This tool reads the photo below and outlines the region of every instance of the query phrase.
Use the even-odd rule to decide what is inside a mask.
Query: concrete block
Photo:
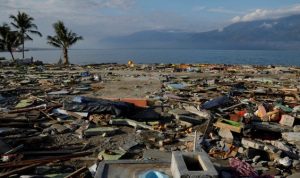
[[[172,156],[171,152],[159,151],[161,150],[153,149],[147,149],[149,150],[145,150],[143,154],[143,159],[148,160],[157,160],[169,162],[171,161],[171,156]]]
[[[96,172],[95,178],[137,178],[141,176],[144,173],[149,170],[154,170],[166,174],[170,177],[171,177],[170,164],[170,162],[161,161],[155,160],[115,160],[113,161],[101,161],[98,166]]]
[[[275,146],[261,142],[257,141],[244,138],[243,138],[241,142],[244,147],[247,148],[253,148],[261,150],[263,150],[274,153],[278,151],[278,150]]]
[[[215,168],[206,152],[202,150],[201,150],[197,152],[172,152],[171,169],[172,174],[174,178],[205,178],[203,177],[212,178],[216,178],[218,177],[218,173]]]

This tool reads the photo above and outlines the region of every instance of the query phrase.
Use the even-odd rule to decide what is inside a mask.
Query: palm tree
[[[8,38],[6,38],[9,31],[10,31],[10,27],[5,23],[1,26],[0,27],[0,49],[2,50],[6,50],[6,39]]]
[[[0,48],[1,46],[4,50],[8,50],[10,53],[13,60],[14,62],[15,60],[13,53],[14,48],[18,48],[16,47],[20,46],[21,42],[19,37],[19,33],[16,31],[11,31],[10,27],[6,24],[2,24],[4,25],[0,26]]]
[[[38,30],[37,32],[38,28],[37,25],[33,23],[34,19],[34,18],[29,16],[29,15],[24,12],[20,12],[20,10],[17,15],[18,16],[10,15],[10,17],[13,21],[11,24],[18,30],[21,36],[22,48],[22,55],[24,59],[24,44],[25,40],[34,40],[28,35],[30,34],[34,34],[39,36],[42,37],[42,35]]]
[[[55,32],[55,36],[49,36],[47,37],[48,43],[49,44],[53,46],[58,48],[62,48],[64,59],[63,63],[64,65],[68,65],[69,64],[68,53],[68,48],[76,43],[77,41],[82,40],[83,40],[83,38],[82,36],[78,36],[77,34],[72,32],[72,31],[65,27],[64,23],[61,21],[59,21],[55,23],[54,22],[53,27]]]

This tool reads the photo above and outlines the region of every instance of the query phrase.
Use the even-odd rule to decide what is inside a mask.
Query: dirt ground
[[[91,94],[91,95],[99,97],[108,98],[143,98],[151,93],[155,92],[160,91],[161,85],[161,83],[159,79],[159,74],[157,73],[138,73],[135,71],[111,71],[112,74],[117,76],[110,77],[112,76],[104,76],[103,78],[104,82],[93,85],[94,87],[98,87],[100,89],[99,90]],[[100,72],[99,75],[103,75],[103,72]]]

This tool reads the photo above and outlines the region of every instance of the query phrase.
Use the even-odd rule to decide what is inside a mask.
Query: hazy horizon
[[[81,49],[97,49],[101,48],[105,50],[105,46],[101,46],[101,39],[113,36],[119,36],[126,35],[145,30],[176,30],[190,32],[202,32],[217,29],[221,29],[226,26],[236,22],[249,21],[272,18],[277,18],[295,14],[300,14],[300,5],[299,1],[293,0],[279,1],[281,0],[273,0],[271,4],[269,0],[259,0],[247,1],[230,0],[226,1],[220,0],[211,1],[205,0],[191,0],[187,1],[173,0],[155,0],[151,1],[141,0],[62,0],[50,0],[46,1],[30,0],[0,0],[0,23],[10,22],[9,15],[15,14],[19,11],[23,11],[35,18],[35,22],[43,36],[42,38],[33,36],[34,41],[30,41],[26,42],[26,48],[52,48],[46,42],[46,36],[53,34],[52,24],[58,20],[63,20],[70,29],[84,37],[84,40],[75,45],[74,48]]]

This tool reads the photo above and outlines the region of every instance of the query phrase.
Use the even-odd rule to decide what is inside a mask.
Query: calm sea
[[[295,65],[300,66],[300,51],[272,50],[212,50],[190,49],[79,49],[74,49],[69,51],[69,54],[71,63],[80,64],[103,63],[127,63],[128,60],[132,60],[136,63],[206,63],[229,64],[247,64],[270,65],[268,64],[277,65]],[[31,57],[49,63],[56,63],[62,55],[61,50],[39,50],[37,51],[28,51],[25,53],[25,57]],[[0,57],[5,57],[10,58],[10,54],[6,52],[1,52]],[[21,53],[14,53],[17,58],[21,58]]]

